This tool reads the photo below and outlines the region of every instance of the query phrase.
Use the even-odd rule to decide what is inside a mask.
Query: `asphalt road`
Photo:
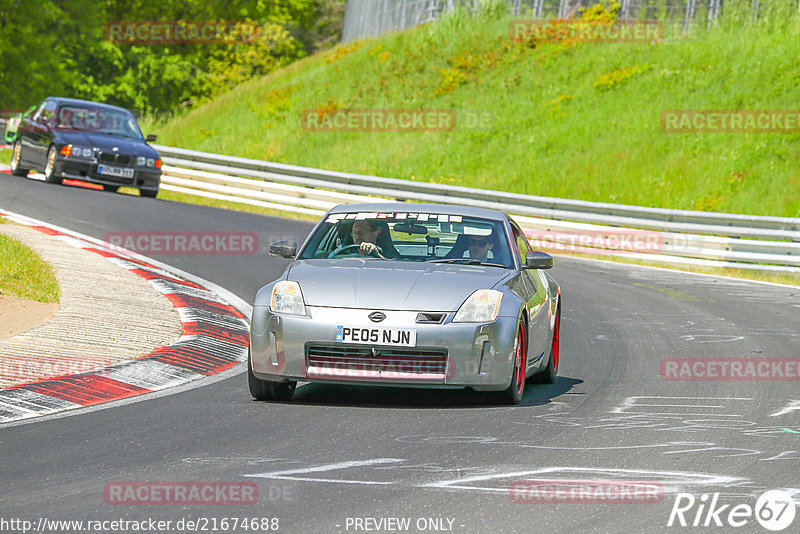
[[[148,518],[176,522],[199,519],[208,532],[233,532],[219,523],[220,518],[277,518],[280,532],[402,532],[403,523],[386,523],[387,518],[409,518],[409,531],[497,532],[653,532],[684,529],[667,527],[679,491],[693,493],[698,500],[684,515],[691,525],[704,493],[729,507],[719,516],[723,523],[734,504],[754,505],[764,490],[784,489],[800,502],[800,392],[797,381],[671,381],[659,376],[664,358],[800,358],[800,289],[764,285],[558,257],[552,272],[563,288],[561,371],[554,385],[528,385],[520,407],[491,406],[485,397],[472,393],[307,385],[299,388],[292,403],[259,403],[250,399],[244,374],[184,392],[73,416],[0,429],[0,532],[20,532],[1,520],[143,520]],[[278,238],[302,239],[310,228],[308,223],[46,184],[0,175],[0,207],[103,239],[108,232],[153,231],[249,231],[259,233],[261,247]],[[123,481],[211,481],[256,482],[260,499],[254,505],[212,506],[118,505],[105,502],[104,486]],[[508,485],[527,480],[656,480],[665,490],[659,503],[512,503]],[[280,275],[287,262],[263,255],[152,256],[217,283],[251,303],[257,288]],[[752,516],[737,532],[767,532]],[[731,532],[728,526],[687,529]],[[798,530],[800,516],[786,532]]]

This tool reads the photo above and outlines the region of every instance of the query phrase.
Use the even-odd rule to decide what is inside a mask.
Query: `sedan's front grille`
[[[104,163],[119,165],[130,165],[134,157],[131,156],[113,153],[104,152],[100,152],[98,156],[99,162]]]
[[[309,377],[357,378],[410,379],[421,378],[426,379],[443,380],[447,366],[447,350],[427,350],[399,348],[384,348],[320,345],[308,345],[306,352],[307,366]]]

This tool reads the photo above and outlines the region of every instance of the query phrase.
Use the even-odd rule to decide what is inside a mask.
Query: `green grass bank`
[[[144,119],[143,130],[158,133],[160,143],[205,151],[336,170],[548,196],[658,207],[800,217],[800,133],[675,133],[663,131],[659,118],[666,110],[800,110],[800,19],[795,10],[764,15],[757,25],[750,23],[749,14],[729,11],[717,26],[683,35],[677,28],[667,28],[660,42],[616,43],[513,41],[509,33],[510,16],[500,14],[471,17],[457,12],[427,26],[337,47],[250,82],[163,124]],[[340,109],[376,109],[451,109],[456,118],[455,129],[443,132],[312,132],[301,123],[304,112],[315,109],[322,118]]]

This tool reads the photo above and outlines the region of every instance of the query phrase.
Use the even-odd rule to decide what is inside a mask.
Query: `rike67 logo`
[[[713,526],[738,528],[752,523],[753,518],[763,527],[771,531],[782,531],[792,524],[796,514],[795,504],[790,494],[780,490],[771,490],[762,494],[755,503],[755,509],[748,504],[718,504],[719,493],[701,495],[698,500],[694,495],[686,493],[678,493],[668,521],[667,526],[701,526],[706,527]]]

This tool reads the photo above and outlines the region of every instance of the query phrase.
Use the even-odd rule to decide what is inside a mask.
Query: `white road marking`
[[[402,459],[384,458],[368,460],[340,462],[305,468],[263,473],[243,475],[246,477],[301,481],[338,483],[347,484],[380,485],[391,485],[395,482],[377,481],[371,481],[340,479],[332,479],[309,477],[299,477],[294,475],[327,472],[337,470],[347,469],[353,467],[363,467],[373,465],[379,465],[403,462],[406,461]]]
[[[727,407],[716,404],[693,404],[688,401],[706,400],[710,402],[730,401],[752,401],[752,398],[727,397],[699,397],[643,396],[632,396],[625,399],[621,405],[612,409],[609,413],[630,414],[642,414],[663,416],[668,415],[691,416],[740,417],[742,414],[734,414],[718,413],[714,411],[703,413],[687,413],[679,410],[671,411],[658,410],[658,412],[648,411],[638,411],[639,408],[655,407],[662,408],[668,407],[675,408],[708,408],[713,409]],[[639,400],[655,400],[653,401],[666,400],[671,401],[671,404],[649,404]]]
[[[426,487],[496,493],[508,493],[508,487],[497,487],[474,485],[469,483],[484,481],[491,481],[504,478],[513,478],[537,476],[543,475],[549,480],[556,478],[560,480],[576,480],[571,476],[576,476],[582,480],[587,479],[579,474],[584,473],[596,478],[628,480],[645,478],[662,482],[664,493],[678,493],[686,486],[710,486],[735,487],[750,483],[744,478],[719,475],[712,475],[688,472],[622,469],[611,468],[553,467],[530,470],[499,473],[436,482],[420,485]],[[570,475],[569,479],[563,475]]]
[[[795,411],[800,411],[800,400],[790,400],[790,402],[779,411],[770,415],[772,417],[783,415],[790,412]]]

